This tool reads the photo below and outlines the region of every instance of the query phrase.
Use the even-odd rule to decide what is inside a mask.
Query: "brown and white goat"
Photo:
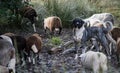
[[[0,48],[1,46],[0,51],[0,65],[7,67],[8,67],[9,70],[11,71],[11,70],[15,73],[15,67],[16,61],[15,52],[15,48],[14,48],[12,43],[5,39],[1,37],[0,38]]]
[[[101,52],[87,51],[89,52],[84,53],[79,56],[81,61],[81,63],[84,68],[85,70],[85,68],[92,69],[94,73],[107,73],[107,67],[108,69],[107,64],[107,58],[105,54]]]
[[[48,28],[52,34],[53,32],[54,34],[54,30],[59,32],[57,33],[60,34],[62,29],[62,23],[60,18],[56,16],[50,16],[52,17],[45,18],[44,21],[44,25],[45,33]]]
[[[40,35],[36,33],[27,38],[26,45],[26,50],[25,48],[26,52],[27,54],[28,52],[28,59],[30,63],[33,62],[34,65],[35,63],[35,58],[38,57],[39,57],[39,52],[41,51],[42,47],[42,40],[40,36],[38,36]],[[32,57],[32,61],[31,61],[31,57]],[[32,54],[33,56],[33,57],[31,56]]]

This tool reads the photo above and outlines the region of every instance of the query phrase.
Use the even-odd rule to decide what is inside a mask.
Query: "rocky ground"
[[[39,34],[43,35],[42,36],[43,43],[42,50],[39,55],[41,57],[39,58],[41,59],[37,60],[37,64],[36,64],[32,66],[32,70],[30,70],[30,65],[25,65],[23,66],[17,65],[16,69],[17,73],[84,73],[83,70],[82,66],[81,66],[79,58],[78,60],[73,59],[75,58],[75,54],[74,52],[72,53],[63,54],[63,52],[64,50],[72,48],[73,45],[69,47],[63,48],[62,51],[52,54],[50,54],[49,55],[48,50],[50,50],[53,46],[50,45],[49,40],[50,38],[46,35],[44,35],[43,30],[39,30]],[[64,43],[68,41],[72,40],[72,30],[70,29],[63,29],[62,34],[59,36],[62,41],[62,43]],[[110,63],[108,63],[108,73],[120,73],[120,68],[116,68],[115,66]],[[24,34],[23,32],[18,32],[20,33],[16,33],[18,34],[26,36],[26,35],[28,36],[33,33],[28,33]],[[86,69],[87,73],[91,73],[88,69],[87,71]]]

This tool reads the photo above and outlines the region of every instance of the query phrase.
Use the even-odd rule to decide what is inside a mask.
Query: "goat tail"
[[[113,28],[113,23],[109,21],[107,21],[103,23],[103,26],[107,32],[111,31]]]
[[[37,54],[38,50],[35,44],[34,43],[31,47],[31,48],[35,54],[36,52]]]

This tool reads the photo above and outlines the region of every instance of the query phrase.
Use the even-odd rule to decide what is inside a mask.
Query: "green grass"
[[[62,40],[58,37],[53,37],[50,39],[50,43],[52,43],[52,45],[56,45],[57,46],[61,44],[62,42]]]

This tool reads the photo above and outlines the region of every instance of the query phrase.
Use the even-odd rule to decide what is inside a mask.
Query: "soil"
[[[62,51],[51,54],[48,53],[49,50],[53,47],[55,46],[51,45],[51,43],[49,43],[50,38],[49,36],[44,34],[44,30],[40,29],[37,29],[39,34],[42,36],[43,46],[42,45],[42,50],[39,54],[39,60],[37,60],[37,62],[34,66],[33,64],[31,68],[30,65],[30,64],[22,66],[18,64],[17,65],[16,69],[17,73],[84,73],[83,67],[81,66],[79,58],[78,59],[78,60],[73,59],[75,58],[75,53],[73,52],[65,54],[63,54],[63,51],[67,50],[65,49],[69,49],[75,46],[72,46],[74,45],[64,48],[62,48]],[[72,40],[72,29],[64,29],[63,28],[62,33],[61,35],[57,35],[58,38],[59,36],[62,41],[62,43],[64,43],[68,41]],[[120,73],[120,67],[116,67],[116,65],[114,65],[110,62],[108,62],[108,73]],[[17,34],[22,35],[26,37],[27,37],[33,33],[32,31],[31,33],[29,32],[30,33],[26,32],[28,33],[23,32],[19,32],[15,34]],[[91,73],[90,70],[86,69],[87,73]]]

